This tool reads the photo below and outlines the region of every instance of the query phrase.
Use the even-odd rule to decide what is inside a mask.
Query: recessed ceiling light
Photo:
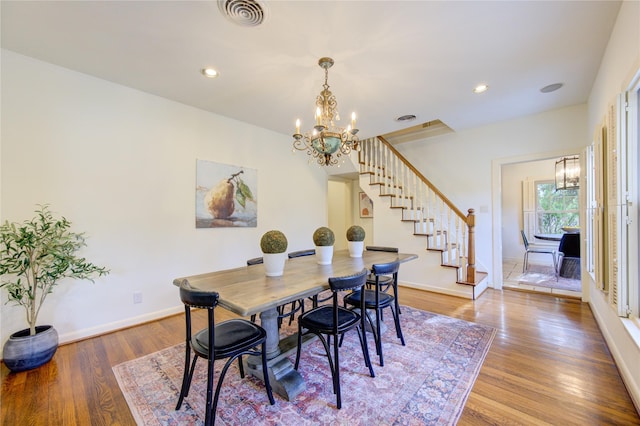
[[[408,121],[415,120],[416,118],[416,116],[412,114],[407,114],[409,115],[403,115],[396,118],[396,121],[402,122],[404,121]]]
[[[485,84],[481,84],[477,86],[473,89],[474,94],[475,93],[482,93],[486,91],[487,91],[489,86]]]
[[[215,69],[207,67],[207,68],[202,69],[201,72],[205,77],[212,78],[216,78],[219,74]]]
[[[544,87],[539,90],[543,93],[549,93],[557,90],[563,87],[563,83],[554,83],[556,84],[551,84]]]

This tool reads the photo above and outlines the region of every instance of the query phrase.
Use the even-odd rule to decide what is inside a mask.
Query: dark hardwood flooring
[[[488,290],[476,301],[405,288],[401,288],[401,303],[436,313],[493,326],[497,333],[459,421],[458,425],[640,425],[640,418],[627,392],[588,305],[576,299],[508,290],[500,291]],[[184,327],[182,314],[75,343],[61,346],[51,362],[39,369],[20,373],[10,373],[3,364],[0,368],[1,389],[0,402],[1,425],[134,425],[134,420],[112,372],[112,366],[179,343],[183,340]],[[233,316],[220,308],[217,319]],[[204,316],[197,315],[197,326],[204,326]]]

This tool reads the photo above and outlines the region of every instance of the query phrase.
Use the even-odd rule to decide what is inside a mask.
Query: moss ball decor
[[[362,227],[357,225],[354,225],[349,228],[348,229],[346,233],[346,237],[348,241],[364,241],[365,237],[365,231]]]
[[[330,246],[334,245],[335,240],[335,236],[332,230],[326,227],[321,227],[316,229],[313,235],[313,241],[316,246]]]
[[[263,253],[283,253],[287,250],[288,244],[287,238],[281,231],[275,230],[271,230],[264,233],[262,237],[260,242],[260,246]]]

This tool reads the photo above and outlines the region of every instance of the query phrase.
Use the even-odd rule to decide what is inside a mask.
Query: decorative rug
[[[304,347],[301,357],[299,371],[306,383],[306,389],[291,402],[274,393],[275,405],[270,406],[262,382],[248,375],[241,379],[235,362],[228,372],[223,383],[216,414],[216,424],[224,425],[454,425],[458,419],[496,333],[494,328],[402,306],[401,322],[406,344],[404,348],[396,337],[390,314],[384,317],[391,324],[383,337],[385,367],[380,367],[371,335],[366,333],[376,378],[369,377],[355,329],[346,334],[340,352],[340,371],[343,408],[337,409],[328,362],[321,343],[317,340]],[[114,366],[113,371],[138,425],[200,425],[204,421],[206,386],[206,361],[198,360],[190,392],[179,411],[174,411],[181,385],[184,362],[184,343]],[[298,328],[295,320],[292,326],[283,325],[281,335],[292,333]],[[219,377],[222,361],[217,361],[215,377]],[[295,351],[289,358],[295,363]]]
[[[556,279],[553,266],[549,265],[529,264],[527,271],[524,273],[520,272],[511,272],[510,277],[506,277],[507,280],[512,281],[516,281],[520,284],[522,284],[571,291],[581,292],[581,283],[579,279],[573,279],[560,276]]]

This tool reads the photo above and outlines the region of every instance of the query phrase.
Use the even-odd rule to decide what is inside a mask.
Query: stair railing
[[[360,172],[371,175],[371,182],[380,185],[380,195],[392,197],[391,207],[402,209],[402,219],[414,221],[414,235],[428,235],[428,248],[442,250],[446,265],[461,268],[460,278],[471,284],[476,283],[475,250],[475,220],[474,209],[469,209],[466,215],[459,209],[387,141],[381,136],[360,141],[360,150],[359,154]]]

